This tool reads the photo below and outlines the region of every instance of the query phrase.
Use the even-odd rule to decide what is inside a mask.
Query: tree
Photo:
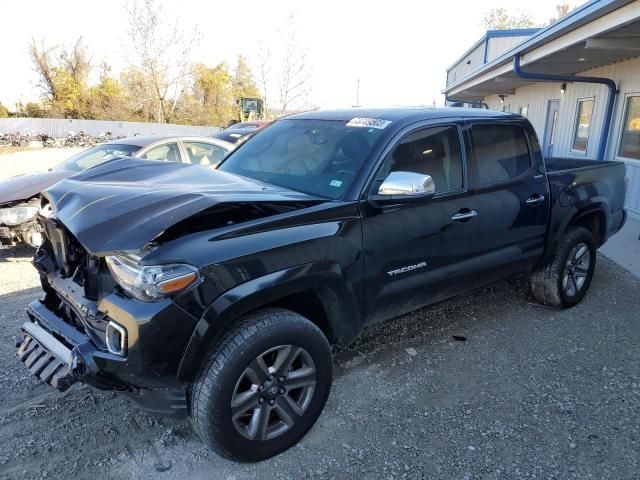
[[[564,3],[556,5],[556,12],[555,16],[551,17],[550,18],[548,23],[550,24],[563,17],[567,15],[571,10],[575,9],[575,7],[571,8],[571,7],[568,2],[564,2]]]
[[[212,68],[199,63],[193,67],[193,82],[191,88],[191,93],[194,101],[190,103],[195,104],[198,120],[202,123],[209,125],[225,126],[232,120],[236,118],[234,92],[235,88],[234,79],[225,63],[222,63]]]
[[[35,102],[28,102],[24,109],[26,116],[30,118],[46,118],[46,112],[43,107],[39,103]]]
[[[501,30],[536,27],[536,25],[529,13],[519,11],[515,13],[510,13],[506,8],[493,8],[486,13],[482,21],[483,26],[488,30]]]
[[[0,102],[0,118],[5,118],[9,117],[9,112],[7,108]]]
[[[102,70],[98,84],[90,87],[88,94],[89,109],[92,119],[107,120],[129,120],[133,116],[131,95],[125,90],[124,85],[117,79],[111,76],[111,68],[105,61],[102,66]]]
[[[191,52],[199,37],[197,33],[188,37],[176,22],[172,24],[162,22],[168,17],[162,6],[156,4],[155,0],[135,0],[128,5],[129,29],[129,36],[134,54],[133,64],[137,66],[137,73],[142,75],[153,91],[155,107],[154,118],[161,123],[168,123],[172,121],[177,104],[190,72],[190,58]]]
[[[283,115],[292,107],[305,108],[310,92],[310,82],[312,74],[311,66],[307,63],[308,50],[304,47],[300,45],[295,27],[293,15],[290,15],[288,24],[284,27],[285,37],[284,54],[281,63],[281,70],[278,79],[278,85],[280,97],[281,115]]]
[[[87,83],[91,68],[91,58],[81,36],[72,48],[58,46],[48,47],[41,41],[39,45],[33,38],[30,43],[30,53],[34,68],[39,77],[39,84],[45,104],[53,115],[74,118],[86,118],[88,113],[87,106]]]
[[[135,66],[129,66],[120,74],[120,81],[123,86],[127,100],[130,113],[130,120],[134,121],[149,122],[154,122],[157,115],[157,100],[156,93],[148,82],[145,73],[139,68]]]
[[[261,47],[258,57],[258,79],[263,100],[263,116],[268,119],[270,118],[269,107],[269,97],[268,93],[270,92],[269,84],[271,76],[272,66],[271,55],[269,50]]]

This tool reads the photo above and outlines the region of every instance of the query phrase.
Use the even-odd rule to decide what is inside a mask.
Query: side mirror
[[[432,197],[436,192],[435,182],[430,175],[416,173],[412,172],[396,171],[389,174],[379,187],[377,193],[369,198],[375,203],[387,204],[421,200]]]

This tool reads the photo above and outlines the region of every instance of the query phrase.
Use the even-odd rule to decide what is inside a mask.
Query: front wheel
[[[302,316],[284,309],[269,309],[254,313],[240,320],[237,326],[225,336],[212,353],[193,386],[191,398],[192,423],[204,442],[222,456],[239,461],[259,461],[275,455],[293,446],[313,425],[321,413],[329,394],[332,380],[332,362],[330,346],[325,336],[317,326]]]
[[[590,285],[594,272],[596,260],[596,244],[592,233],[587,229],[580,227],[572,227],[558,246],[551,261],[547,264],[534,270],[531,277],[531,291],[536,300],[542,304],[558,308],[566,308],[576,305],[584,296]]]

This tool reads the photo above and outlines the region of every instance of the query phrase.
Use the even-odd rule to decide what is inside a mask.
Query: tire
[[[593,276],[596,260],[596,244],[593,234],[587,229],[580,227],[571,227],[558,246],[550,262],[543,266],[536,268],[531,276],[531,291],[535,299],[541,304],[557,308],[566,308],[571,307],[579,303],[587,292]]]
[[[333,368],[330,344],[322,331],[305,317],[285,309],[265,309],[245,316],[217,344],[193,385],[190,398],[192,423],[203,442],[223,457],[242,462],[255,462],[277,455],[296,444],[314,424],[322,412],[331,389]],[[270,366],[275,370],[264,369]],[[290,367],[285,366],[291,360]]]

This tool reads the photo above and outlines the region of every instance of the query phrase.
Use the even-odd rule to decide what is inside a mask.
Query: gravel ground
[[[262,464],[233,464],[207,451],[198,441],[188,422],[150,417],[135,411],[124,398],[76,384],[62,395],[37,382],[16,359],[12,340],[24,317],[24,306],[39,295],[36,276],[29,262],[29,249],[0,249],[0,360],[5,367],[0,371],[0,478],[44,478],[273,479],[333,478],[482,479],[636,479],[640,477],[640,322],[640,280],[601,255],[592,289],[580,306],[559,312],[533,304],[523,279],[512,280],[369,329],[354,345],[335,353],[336,372],[333,390],[320,421],[298,446]]]

